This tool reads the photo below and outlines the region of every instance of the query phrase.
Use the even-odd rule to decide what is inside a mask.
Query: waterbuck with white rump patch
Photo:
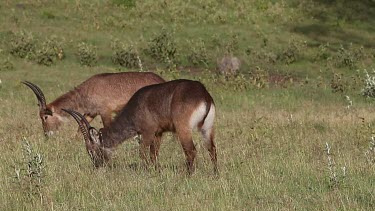
[[[196,128],[200,131],[203,137],[205,147],[209,152],[212,161],[214,166],[214,171],[217,172],[217,160],[216,149],[214,141],[214,129],[215,107],[213,99],[204,86],[204,85],[197,81],[185,80],[181,79],[144,87],[137,91],[127,104],[109,126],[103,128],[98,131],[90,125],[82,115],[76,111],[62,109],[72,115],[77,122],[84,136],[87,150],[95,167],[99,167],[108,162],[112,150],[117,146],[126,140],[137,135],[142,135],[142,139],[140,143],[140,156],[148,164],[147,152],[149,148],[151,162],[156,165],[162,134],[167,131],[174,132],[181,144],[186,157],[186,162],[189,175],[194,171],[194,160],[196,156],[196,149],[192,139],[192,131]]]
[[[45,135],[49,136],[53,134],[53,132],[58,130],[62,123],[68,120],[68,114],[60,110],[63,108],[72,109],[84,114],[84,115],[88,122],[92,121],[97,115],[100,115],[104,126],[109,126],[112,120],[112,114],[120,111],[136,91],[145,86],[165,82],[160,76],[150,72],[125,72],[121,73],[108,73],[98,74],[91,77],[72,90],[64,94],[48,104],[46,104],[46,100],[44,95],[40,88],[31,82],[25,81],[21,82],[31,88],[37,98],[39,107],[39,115],[42,121],[42,124]]]

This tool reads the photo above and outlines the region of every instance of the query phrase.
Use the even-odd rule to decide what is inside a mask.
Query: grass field
[[[371,74],[375,67],[375,6],[373,0],[351,1],[286,0],[216,1],[172,1],[98,0],[92,1],[74,0],[51,1],[43,0],[30,0],[23,3],[5,0],[0,5],[0,155],[0,210],[269,210],[375,210],[375,142],[370,139],[375,136],[374,126],[375,122],[374,99],[360,95],[365,85],[365,69]],[[64,126],[56,136],[46,139],[43,134],[34,94],[20,81],[27,80],[41,86],[49,102],[93,75],[104,72],[137,71],[141,69],[157,72],[167,79],[186,78],[202,81],[214,98],[217,107],[216,138],[220,176],[214,175],[208,153],[204,149],[197,133],[194,138],[198,151],[195,175],[187,176],[181,147],[170,133],[164,136],[160,154],[161,171],[141,168],[137,140],[128,140],[116,150],[111,166],[94,170],[81,138],[75,136],[77,125],[72,121]],[[226,53],[236,56],[243,62],[240,72],[237,76],[224,77],[216,74],[216,61]],[[34,173],[26,171],[28,164],[33,165]],[[99,128],[101,123],[99,118],[92,124]],[[55,53],[56,49],[64,53],[61,58]],[[27,152],[27,142],[34,150]],[[125,63],[119,64],[119,59],[124,59]],[[37,155],[44,159],[39,163]]]

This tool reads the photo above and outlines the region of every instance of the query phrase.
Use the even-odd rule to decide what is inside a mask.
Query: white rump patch
[[[211,104],[211,106],[208,114],[206,118],[202,127],[202,130],[205,131],[206,131],[210,133],[212,128],[214,124],[215,114],[215,108],[214,104]]]
[[[201,103],[196,109],[191,116],[189,124],[191,129],[193,129],[197,128],[198,124],[202,121],[205,116],[206,112],[206,103]],[[209,132],[210,132],[212,127],[213,127],[215,115],[215,107],[212,103],[211,106],[206,118],[202,127],[202,130]]]
[[[214,123],[215,115],[215,107],[212,103],[211,106],[203,125],[202,124],[201,133],[203,137],[204,145],[207,148],[205,149],[210,149],[210,147],[212,144],[211,135]]]
[[[201,103],[195,110],[192,114],[190,118],[190,120],[189,124],[191,129],[195,129],[197,127],[198,123],[202,121],[206,113],[206,105],[205,103]]]

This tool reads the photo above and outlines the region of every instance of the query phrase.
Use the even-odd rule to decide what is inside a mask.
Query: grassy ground
[[[349,1],[332,1],[328,4],[321,1],[215,1],[145,1],[139,2],[122,0],[106,1],[35,1],[24,3],[5,1],[0,5],[0,81],[0,146],[2,150],[0,157],[0,210],[7,210],[146,210],[345,210],[373,210],[375,206],[374,152],[369,148],[375,122],[374,101],[360,95],[364,79],[363,69],[374,69],[375,46],[372,1],[359,1],[354,5]],[[43,136],[35,99],[31,91],[19,82],[23,80],[33,81],[42,88],[49,102],[95,73],[125,71],[138,68],[121,67],[111,61],[114,50],[110,47],[114,39],[134,47],[143,64],[143,69],[155,71],[167,79],[180,78],[200,79],[212,94],[217,105],[216,131],[220,176],[214,176],[208,154],[203,148],[197,133],[194,140],[198,147],[197,169],[193,177],[186,176],[182,149],[172,135],[165,135],[160,154],[161,172],[139,168],[138,143],[134,140],[127,141],[116,150],[112,167],[93,170],[81,139],[75,137],[76,126],[74,122],[65,125],[57,136],[46,140]],[[39,44],[51,36],[56,36],[63,45],[65,57],[50,66],[37,64],[36,58],[23,59],[10,54],[12,34],[24,30],[33,34],[35,42]],[[177,52],[171,61],[159,60],[146,53],[152,42],[165,29]],[[225,51],[237,56],[243,61],[240,75],[227,79],[215,73],[216,59],[223,56]],[[27,178],[25,170],[20,172],[20,179],[16,179],[17,170],[36,160],[25,153],[23,139],[27,140],[36,152],[44,156],[40,186],[36,175]],[[91,67],[81,66],[77,57],[78,45],[81,41],[97,46],[98,62]],[[206,62],[192,65],[191,55]],[[350,106],[345,96],[349,96],[354,105]],[[100,126],[100,120],[96,120],[93,125]],[[331,147],[329,154],[326,149],[326,143]]]

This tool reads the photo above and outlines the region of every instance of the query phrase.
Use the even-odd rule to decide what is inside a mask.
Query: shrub
[[[11,36],[11,38],[9,44],[9,52],[13,55],[22,58],[31,58],[33,55],[35,51],[35,44],[36,42],[32,34],[26,31],[22,30],[18,32],[14,32]]]
[[[189,42],[189,46],[191,47],[191,53],[189,54],[187,60],[188,58],[189,64],[190,62],[193,66],[197,66],[204,65],[206,68],[208,65],[208,57],[206,47],[204,40],[201,39],[196,42],[192,41]]]
[[[346,85],[345,85],[346,83],[344,79],[343,78],[343,74],[334,73],[330,83],[332,90],[334,93],[339,92],[343,93],[345,90]]]
[[[338,188],[340,184],[341,184],[345,181],[347,170],[346,166],[341,167],[342,172],[337,171],[337,167],[332,154],[331,151],[331,146],[326,141],[325,148],[325,149],[327,157],[327,167],[329,175],[328,180],[328,187],[332,189],[334,188]]]
[[[250,80],[251,84],[257,88],[258,89],[262,88],[266,88],[269,87],[269,75],[267,71],[259,67],[255,67],[257,68],[253,71],[252,72],[250,76]]]
[[[112,57],[112,60],[114,64],[118,64],[125,67],[129,68],[133,68],[141,66],[140,65],[140,58],[137,51],[134,47],[135,46],[131,45],[127,46],[122,43],[117,42],[119,41],[114,41],[112,44],[112,48],[114,49],[114,53]]]
[[[34,150],[31,144],[24,138],[22,140],[23,159],[15,168],[15,175],[16,183],[30,195],[41,195],[41,190],[44,184],[45,170],[44,156],[40,153]]]
[[[331,56],[328,50],[329,44],[330,43],[325,43],[327,44],[323,44],[319,45],[318,50],[315,56],[314,60],[317,61],[324,60],[328,60]]]
[[[35,58],[38,64],[49,66],[56,62],[57,58],[58,59],[60,60],[64,58],[64,53],[62,45],[62,42],[58,41],[56,37],[53,37],[49,39],[42,43],[41,48],[36,51],[36,53]]]
[[[78,54],[79,61],[81,65],[90,66],[92,66],[96,64],[98,59],[97,52],[97,48],[94,46],[93,45],[83,42],[79,44],[78,45]]]
[[[148,47],[145,51],[146,53],[156,60],[163,63],[169,64],[174,62],[176,58],[177,50],[175,44],[175,43],[171,34],[164,30],[162,32],[149,41],[148,46]]]
[[[347,48],[346,48],[341,45],[336,56],[336,62],[335,62],[337,67],[350,67],[348,68],[353,69],[357,68],[358,62],[365,58],[365,56],[364,47],[362,46],[358,48],[354,48],[352,44],[349,44],[351,45]]]
[[[365,69],[365,79],[364,81],[365,85],[361,92],[363,96],[370,97],[375,97],[375,77],[374,75],[370,75]],[[374,70],[373,72],[375,72]]]
[[[290,64],[296,62],[301,56],[301,54],[303,51],[307,46],[306,42],[300,41],[295,39],[291,39],[293,40],[290,40],[287,47],[280,53],[278,57],[282,61],[286,64]]]
[[[373,165],[375,164],[375,136],[373,135],[372,135],[369,143],[369,147],[367,151],[365,153],[366,159],[368,163],[368,164]]]

